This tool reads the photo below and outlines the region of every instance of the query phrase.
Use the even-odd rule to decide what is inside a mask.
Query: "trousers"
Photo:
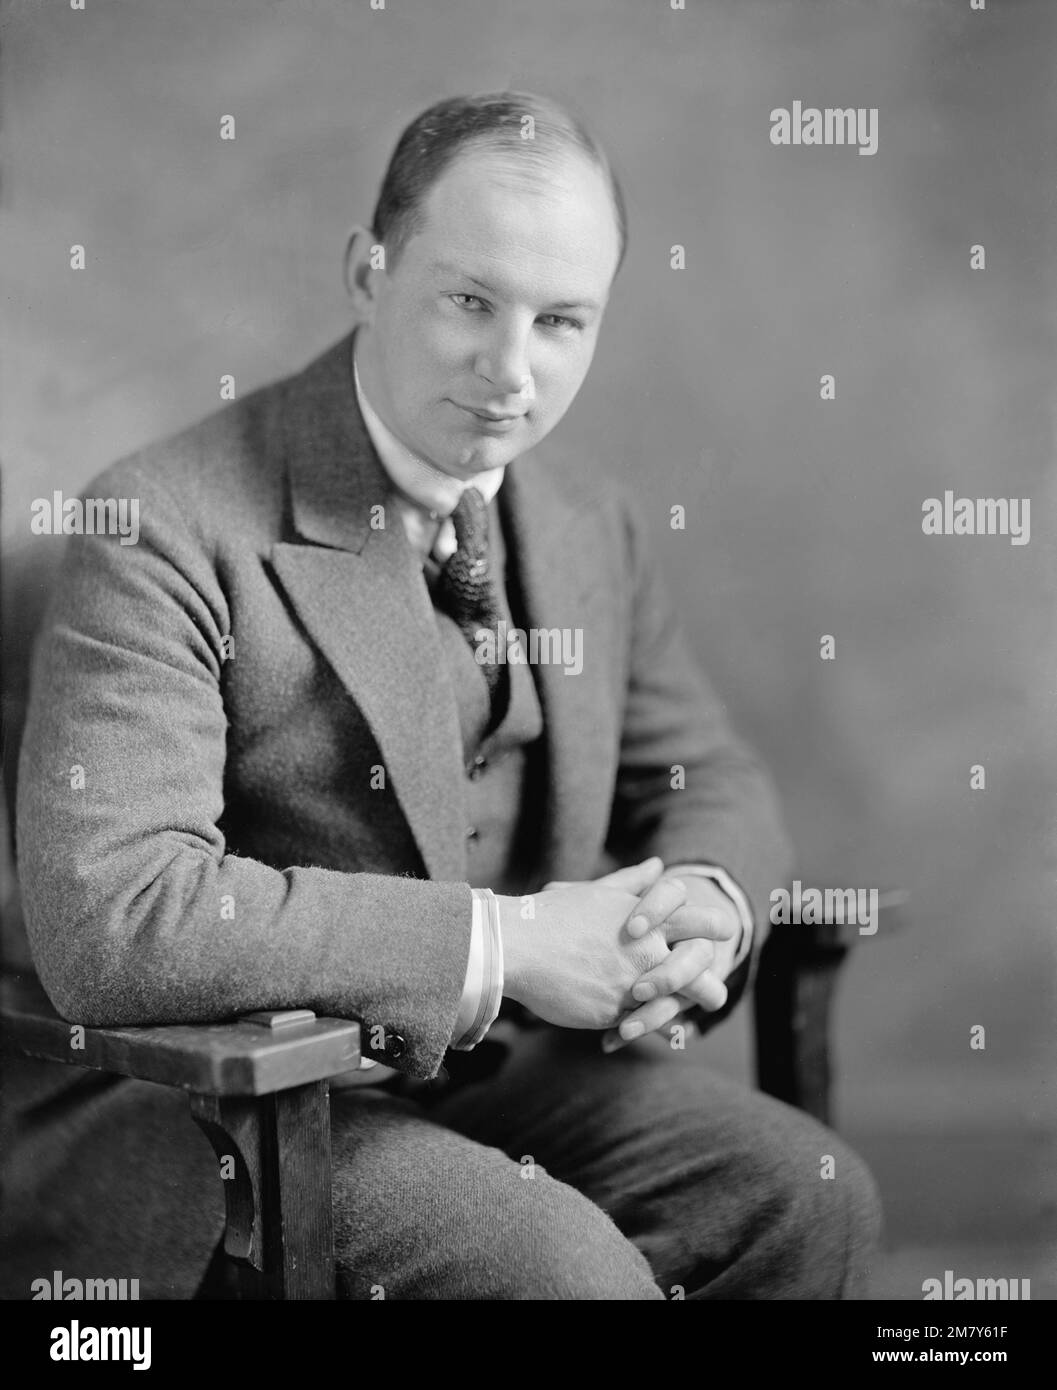
[[[525,1035],[495,1076],[422,1101],[362,1087],[333,1095],[332,1108],[337,1293],[347,1299],[751,1299],[830,1300],[865,1297],[881,1220],[876,1185],[862,1161],[831,1132],[800,1112],[706,1070],[692,1050],[673,1051],[662,1037],[646,1038],[615,1054],[601,1054],[598,1034],[543,1028]]]

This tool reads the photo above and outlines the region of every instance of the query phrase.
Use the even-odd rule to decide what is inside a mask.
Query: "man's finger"
[[[638,864],[624,867],[600,878],[596,882],[602,885],[615,888],[637,895],[645,893],[652,888],[664,871],[663,860],[656,855]]]
[[[703,972],[707,971],[713,962],[714,948],[713,943],[698,936],[677,943],[664,959],[640,978],[631,988],[631,998],[642,1004],[664,996],[674,995],[693,983]]]
[[[660,880],[643,895],[627,923],[628,934],[634,938],[645,936],[650,930],[661,927],[668,917],[686,902],[686,886],[678,879],[665,878]]]
[[[634,1040],[662,1027],[680,1014],[685,1006],[676,996],[665,996],[635,1010],[622,1019],[616,1030],[610,1030],[603,1041],[603,1050],[614,1051]]]
[[[688,1004],[697,1004],[708,1012],[713,1012],[723,1007],[727,1001],[728,990],[725,984],[717,978],[713,972],[706,970],[697,979],[680,991],[680,997]]]
[[[647,891],[657,881],[665,869],[661,857],[653,856],[639,864],[627,866],[594,880],[572,881],[550,881],[543,886],[543,891],[559,890],[582,885],[588,881],[604,886],[616,888],[638,896]]]
[[[714,941],[732,940],[740,929],[740,922],[734,909],[708,908],[688,902],[671,914],[665,922],[662,929],[669,944],[696,937],[701,937]]]
[[[682,1045],[701,1036],[701,1028],[697,1021],[686,1011],[693,1006],[681,996],[677,996],[680,1011],[654,1031],[665,1031],[670,1037],[676,1024],[683,1030]],[[628,1045],[621,1037],[617,1027],[603,1033],[602,1050],[607,1053],[618,1051]]]

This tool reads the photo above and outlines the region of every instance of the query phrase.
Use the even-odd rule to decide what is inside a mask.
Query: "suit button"
[[[387,1057],[395,1062],[406,1056],[407,1048],[405,1037],[395,1032],[387,1034],[384,1052]]]
[[[465,835],[466,840],[470,842],[476,841],[479,837],[479,832],[477,828],[473,826],[466,828]]]
[[[487,760],[483,755],[479,754],[475,756],[472,764],[467,770],[468,777],[472,780],[477,780],[481,775],[487,766]]]

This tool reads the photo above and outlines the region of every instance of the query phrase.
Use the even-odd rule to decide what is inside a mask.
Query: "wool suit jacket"
[[[385,1030],[379,1058],[421,1079],[436,1075],[453,1030],[469,949],[464,756],[456,707],[422,570],[398,522],[379,527],[388,486],[354,400],[350,336],[295,376],[258,391],[178,436],[121,462],[95,480],[86,496],[139,499],[140,540],[125,547],[116,536],[72,537],[38,646],[17,787],[18,873],[32,958],[53,1003],[68,1020],[89,1025],[213,1021],[251,1010],[304,1007]],[[525,893],[552,879],[582,879],[649,855],[721,865],[747,893],[762,940],[771,890],[788,875],[787,846],[771,785],[754,757],[733,734],[721,703],[694,664],[644,540],[637,509],[605,473],[546,444],[510,464],[499,497],[506,546],[531,626],[583,629],[584,670],[572,677],[555,664],[532,668],[544,714],[546,777],[542,859]],[[152,1086],[29,1062],[10,1139],[20,1216],[4,1218],[12,1240],[35,1219],[67,1273],[141,1274],[153,1290],[185,1297],[221,1229],[221,1190],[209,1147],[171,1138],[175,1124],[193,1129]],[[118,1174],[120,1223],[150,1229],[152,1256],[125,1231],[116,1249],[99,1213]],[[81,1270],[58,1238],[80,1240]],[[685,767],[685,790],[671,790],[672,765]]]

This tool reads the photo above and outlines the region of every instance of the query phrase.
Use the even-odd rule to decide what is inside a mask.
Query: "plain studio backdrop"
[[[757,744],[779,781],[805,880],[909,889],[908,929],[861,939],[842,978],[835,1019],[837,1125],[876,1170],[887,1210],[887,1254],[876,1292],[913,1300],[927,1276],[1030,1277],[1033,1298],[1055,1297],[1053,1152],[1055,623],[1053,446],[1054,250],[1052,7],[1045,3],[867,0],[689,0],[681,12],[664,0],[391,0],[379,11],[366,0],[86,0],[86,7],[9,1],[3,12],[3,538],[5,559],[61,541],[29,537],[31,500],[79,490],[111,460],[219,408],[221,375],[234,374],[239,394],[300,367],[349,325],[339,266],[347,225],[368,217],[396,135],[421,108],[444,95],[517,86],[573,102],[607,146],[627,186],[631,239],[590,375],[558,436],[601,457],[640,497],[694,646],[740,729]],[[921,503],[950,489],[958,496],[1031,498],[1031,541],[922,535]],[[803,105],[878,109],[878,150],[774,147],[769,138],[771,109]],[[700,1048],[720,1068],[747,1075],[747,1009]],[[836,400],[819,399],[822,374],[836,376]],[[686,531],[669,529],[672,505],[686,507]],[[86,270],[70,270],[71,245],[86,247]],[[819,659],[822,635],[836,637],[836,660]],[[986,269],[970,269],[971,246],[985,246]],[[973,1026],[985,1026],[986,1049],[969,1048]],[[234,116],[235,140],[220,140],[222,116]],[[985,766],[986,789],[969,788],[975,764]],[[674,245],[685,246],[685,270],[670,268]]]

